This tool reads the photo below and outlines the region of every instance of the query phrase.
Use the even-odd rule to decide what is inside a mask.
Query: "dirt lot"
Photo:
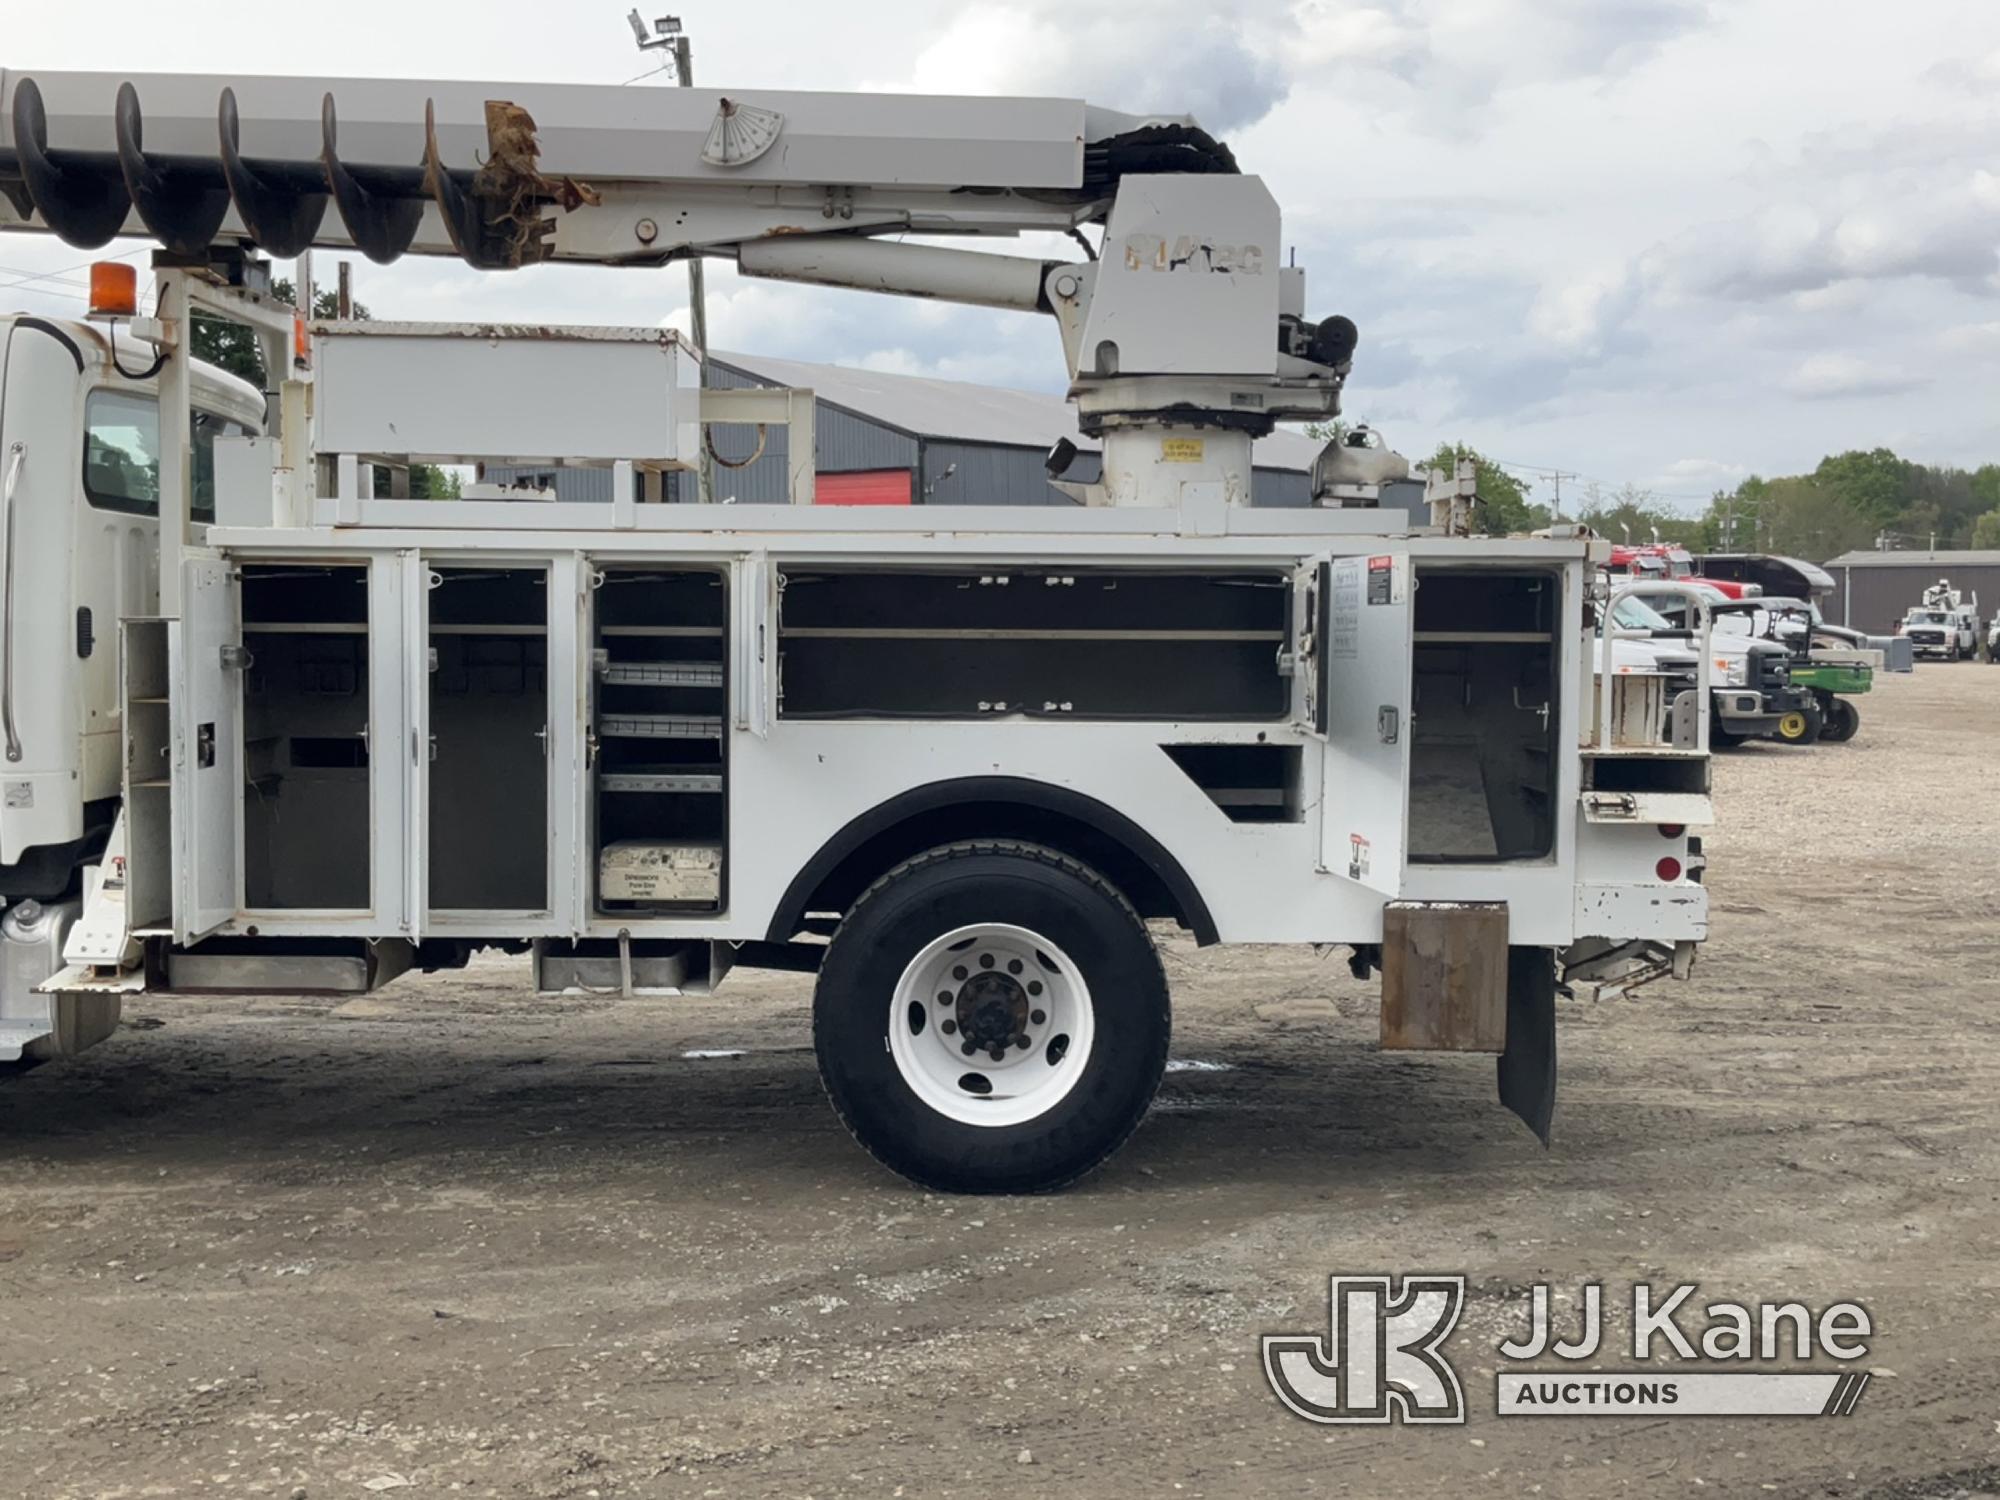
[[[535,1004],[503,963],[345,1003],[283,999],[144,1002],[114,1043],[0,1088],[0,1491],[36,1496],[477,1494],[502,1496],[1155,1494],[1688,1494],[1942,1496],[2000,1488],[2000,669],[1941,666],[1878,689],[1856,743],[1806,752],[1754,746],[1718,762],[1722,827],[1711,839],[1714,933],[1694,983],[1562,1011],[1563,1097],[1548,1154],[1494,1104],[1490,1062],[1379,1055],[1371,1000],[1338,960],[1290,950],[1170,951],[1180,1060],[1149,1123],[1106,1172],[1050,1200],[950,1200],[905,1188],[852,1147],[820,1097],[808,1044],[807,983],[753,975],[712,1000]],[[1876,1318],[1872,1387],[1846,1420],[1500,1420],[1492,1415],[1493,1340],[1516,1324],[1524,1283],[1604,1281],[1615,1306],[1636,1277],[1750,1299],[1862,1300]],[[1324,1330],[1330,1272],[1465,1269],[1478,1288],[1451,1347],[1472,1401],[1466,1428],[1324,1430],[1286,1415],[1259,1374],[1261,1332]]]

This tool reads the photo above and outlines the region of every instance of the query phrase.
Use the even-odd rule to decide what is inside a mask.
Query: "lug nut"
[[[962,1045],[962,1053],[967,1056],[971,1055],[977,1050],[976,1045],[973,1041],[967,1040]]]
[[[1030,1039],[1025,1035],[1016,1035],[1015,1042],[1016,1047],[1022,1050],[1028,1049],[1031,1045]]]
[[[1023,972],[1023,965],[1019,959],[1010,960],[1007,966],[1009,973],[1017,976]]]
[[[1031,1012],[1030,1017],[1031,1023],[1038,1026],[1044,1024],[1047,1018],[1046,1012],[1040,1009],[1036,1009]],[[947,1022],[947,1028],[951,1023]]]
[[[992,954],[982,954],[979,958],[980,968],[989,970],[993,968],[995,964],[995,960]]]
[[[990,1055],[991,1059],[995,1062],[1003,1061],[1005,1057],[1005,1048],[996,1044],[991,1050]]]
[[[1032,996],[1039,996],[1043,991],[1043,987],[1040,981],[1031,981],[1027,986],[1028,993]]]
[[[940,1029],[944,1034],[949,1035],[954,1034],[957,1030],[955,1022],[949,1019],[940,1022]]]

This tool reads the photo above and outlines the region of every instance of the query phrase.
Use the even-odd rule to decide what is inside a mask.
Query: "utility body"
[[[293,89],[254,79],[223,92],[220,155],[198,153],[192,101],[224,80],[7,75],[15,206],[79,243],[137,224],[174,248],[156,261],[157,311],[114,335],[151,365],[159,587],[117,604],[118,670],[42,723],[18,779],[50,799],[73,739],[112,733],[118,771],[98,833],[62,825],[68,930],[22,938],[18,971],[48,966],[10,1018],[28,1054],[62,1054],[101,1037],[134,991],[361,990],[495,946],[523,953],[539,990],[685,993],[756,965],[816,972],[815,1041],[829,1096],[865,1147],[918,1182],[985,1191],[1060,1186],[1102,1160],[1138,1124],[1166,1062],[1170,1002],[1148,922],[1176,922],[1201,942],[1345,945],[1356,974],[1383,973],[1383,1045],[1495,1055],[1501,1098],[1546,1140],[1554,1105],[1556,988],[1685,976],[1707,924],[1698,833],[1710,820],[1707,608],[1692,591],[1692,633],[1621,615],[1590,539],[1472,539],[1452,501],[1424,528],[1374,500],[1408,466],[1379,448],[1330,445],[1306,511],[1249,507],[1249,442],[1277,421],[1335,415],[1356,344],[1351,322],[1306,318],[1303,274],[1279,265],[1276,205],[1191,121],[1144,121],[1061,101],[897,101],[790,95],[698,99],[526,86],[351,85],[369,109],[352,133],[328,96],[304,154]],[[793,505],[663,505],[663,475],[696,467],[705,424],[789,422],[811,455],[809,396],[703,390],[699,350],[660,330],[339,323],[305,328],[271,298],[247,239],[285,253],[328,242],[390,255],[452,250],[476,266],[730,253],[755,273],[1023,308],[1054,318],[1084,427],[1105,457],[1074,508],[815,508],[809,464],[794,474]],[[25,442],[8,501],[90,537],[103,507],[88,483],[92,401],[127,378],[89,359],[71,369],[63,411],[0,402],[0,453]],[[410,463],[531,462],[609,467],[610,504],[393,499]],[[256,328],[273,378],[261,431],[217,434],[207,471],[181,434],[234,391],[188,358],[187,323],[199,312]],[[905,229],[988,233],[1102,226],[1089,260],[1039,262],[873,239]],[[84,675],[65,638],[73,603],[53,587],[34,605],[49,678]],[[424,117],[423,172],[405,169],[388,119]],[[1693,670],[1619,654],[1678,633]],[[0,832],[28,860],[16,823],[11,781]]]

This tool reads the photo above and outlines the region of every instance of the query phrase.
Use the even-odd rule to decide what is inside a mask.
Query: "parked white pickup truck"
[[[1819,736],[1818,712],[1809,695],[1790,684],[1790,654],[1783,646],[1740,633],[1717,631],[1710,637],[1712,721],[1710,734],[1715,745],[1734,746],[1749,738],[1770,738],[1787,744],[1810,743]],[[1696,626],[1688,598],[1663,587],[1658,593],[1642,592],[1629,596],[1621,608],[1639,608],[1656,618],[1661,626],[1691,632]],[[1711,608],[1730,603],[1729,597],[1698,580],[1682,580],[1683,586],[1699,588]]]
[[[1898,627],[1898,634],[1910,639],[1915,656],[1949,660],[1968,660],[1977,654],[1980,638],[1977,595],[1964,595],[1943,579],[1927,588],[1920,604],[1911,607]]]

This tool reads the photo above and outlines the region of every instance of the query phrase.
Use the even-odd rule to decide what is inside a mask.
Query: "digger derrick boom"
[[[482,270],[553,260],[645,265],[770,237],[833,233],[1015,234],[1101,221],[1123,174],[1235,172],[1234,157],[1189,119],[1128,116],[1067,99],[643,89],[551,84],[0,71],[0,229],[46,230],[89,250],[122,233],[149,236],[183,259],[244,240],[281,259],[313,246],[353,247],[380,263],[408,254],[456,254]]]

